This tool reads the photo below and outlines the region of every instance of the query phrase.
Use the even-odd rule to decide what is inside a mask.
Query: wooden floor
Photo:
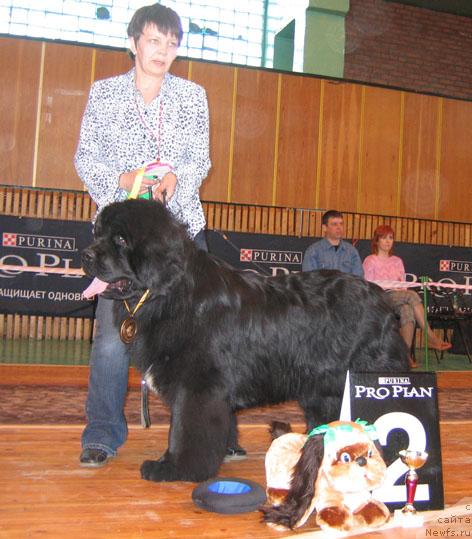
[[[158,484],[141,480],[138,467],[144,459],[156,459],[166,449],[168,412],[153,404],[154,420],[152,429],[144,430],[135,423],[131,424],[128,441],[120,450],[119,455],[104,468],[97,470],[79,468],[80,437],[83,427],[82,411],[72,416],[74,424],[64,423],[64,407],[83,407],[84,389],[87,383],[86,368],[60,367],[41,368],[33,366],[0,365],[0,385],[3,389],[0,405],[0,539],[32,538],[93,539],[122,537],[129,538],[224,538],[232,539],[281,537],[310,534],[321,535],[310,522],[297,532],[276,532],[262,523],[258,512],[236,515],[223,515],[207,512],[196,507],[190,499],[194,484],[178,482]],[[445,502],[450,506],[472,495],[472,414],[468,405],[472,388],[472,372],[438,373],[439,398]],[[290,420],[296,430],[303,431],[300,412],[288,402],[272,410],[256,409],[240,417],[240,436],[242,444],[248,451],[247,460],[223,464],[219,476],[251,479],[265,487],[264,458],[270,442],[267,424],[272,419]],[[438,537],[447,527],[429,528],[425,525],[421,530],[389,529],[367,535],[381,539],[422,539],[432,535],[431,528]],[[137,412],[138,397],[131,391],[133,396],[127,410]],[[139,378],[132,372],[130,384],[132,389],[139,385]],[[470,534],[472,513],[470,509],[469,522],[465,529]],[[59,398],[49,386],[61,389]]]
[[[164,538],[263,538],[293,536],[296,532],[276,532],[262,523],[258,512],[236,515],[222,515],[203,511],[192,504],[191,495],[194,485],[189,483],[151,483],[140,479],[138,470],[142,460],[160,455],[166,446],[167,426],[155,426],[148,430],[137,427],[131,427],[128,441],[120,451],[119,456],[103,469],[93,470],[80,468],[77,462],[82,426],[10,426],[0,426],[0,535],[2,539],[46,537],[51,538],[112,538],[116,537],[137,538],[143,537]],[[446,504],[451,506],[472,493],[472,421],[447,421],[440,424],[443,443],[443,468]],[[270,442],[266,425],[241,425],[241,440],[249,455],[246,460],[224,464],[220,472],[220,476],[252,479],[264,486],[264,455]],[[425,537],[425,530],[395,530],[374,533],[368,536],[416,538]],[[313,526],[306,525],[298,533],[316,530]]]

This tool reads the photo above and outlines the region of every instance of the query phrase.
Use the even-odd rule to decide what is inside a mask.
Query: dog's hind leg
[[[231,416],[231,420],[226,453],[225,462],[233,460],[240,460],[246,458],[246,451],[239,445],[238,440],[238,431],[237,418],[235,413],[233,412]]]
[[[200,482],[216,475],[225,455],[231,422],[231,412],[228,404],[224,399],[206,398],[203,394],[190,396],[186,394],[178,397],[172,410],[171,425],[169,433],[169,447],[164,455],[157,461],[145,461],[141,467],[141,476],[145,479],[158,482],[163,481],[185,481]]]
[[[318,425],[330,422],[339,419],[342,399],[339,395],[326,395],[306,401],[308,400],[299,401],[300,407],[303,409],[307,426],[307,432]]]
[[[230,426],[229,434],[228,438],[227,445],[228,448],[235,447],[238,445],[238,431],[237,418],[235,413],[231,413]]]

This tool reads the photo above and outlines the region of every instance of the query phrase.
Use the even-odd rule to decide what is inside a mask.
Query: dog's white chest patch
[[[158,394],[158,389],[154,381],[154,377],[153,377],[152,373],[150,373],[148,368],[148,371],[144,374],[143,379],[149,389],[155,393]]]

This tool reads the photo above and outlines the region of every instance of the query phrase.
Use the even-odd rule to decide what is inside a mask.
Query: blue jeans
[[[89,382],[86,408],[87,424],[82,434],[82,448],[94,448],[103,449],[110,456],[116,455],[117,449],[126,441],[128,432],[124,409],[128,383],[129,356],[127,348],[120,339],[118,330],[113,323],[113,310],[114,300],[110,300],[99,297],[96,312],[96,332],[91,351],[89,366]],[[208,250],[203,229],[197,235],[194,240],[198,248]]]

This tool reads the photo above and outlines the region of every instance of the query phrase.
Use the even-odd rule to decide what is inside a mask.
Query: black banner
[[[376,426],[385,461],[387,465],[387,476],[384,485],[374,493],[375,497],[383,501],[393,510],[402,508],[406,501],[405,475],[409,468],[399,458],[399,451],[408,449],[427,453],[427,459],[424,465],[416,471],[419,477],[414,504],[418,510],[444,509],[441,452],[437,396],[436,373],[350,373],[348,389],[343,400],[343,419],[362,419]],[[351,410],[345,408],[348,399]]]
[[[247,234],[239,232],[226,232],[208,231],[207,236],[210,252],[222,258],[237,268],[269,275],[302,271],[303,254],[309,246],[321,238],[301,238],[294,236],[274,236],[267,234]],[[472,312],[472,250],[464,247],[449,247],[445,245],[425,245],[395,242],[394,252],[402,259],[405,267],[407,281],[416,282],[426,275],[430,281],[449,284],[470,285],[470,290],[458,289],[462,309]],[[362,240],[354,242],[362,261],[370,252],[370,240]],[[448,289],[449,293],[454,289]]]
[[[84,222],[23,218],[9,216],[0,216],[1,234],[0,264],[68,269],[81,269],[80,252],[93,241],[91,223]],[[90,282],[89,278],[73,275],[0,270],[0,293],[1,307],[0,312],[10,314],[44,315],[76,317],[93,317],[93,302],[82,299],[82,292]]]
[[[85,222],[24,218],[9,216],[0,216],[0,264],[31,266],[48,266],[56,268],[80,268],[80,251],[92,241],[92,229],[90,223]],[[0,270],[0,312],[17,314],[89,317],[93,315],[92,302],[81,299],[81,293],[90,282],[88,278],[67,275],[10,271]],[[210,251],[235,267],[268,275],[301,271],[304,253],[307,247],[319,238],[228,232],[208,231],[207,236]],[[415,281],[425,274],[434,281],[459,284],[472,284],[472,251],[468,248],[396,243],[394,252],[403,259],[407,273],[407,280]],[[364,240],[355,243],[362,259],[370,253],[370,241]],[[466,291],[464,296],[471,304],[471,291]]]
[[[235,267],[270,275],[301,271],[304,251],[314,242],[321,238],[315,238],[242,233],[209,231],[207,235],[210,251],[227,261]],[[404,261],[407,281],[416,282],[423,276],[428,276],[431,281],[462,285],[471,285],[471,290],[463,291],[464,295],[470,299],[472,295],[472,250],[468,248],[405,243],[395,242],[394,253]],[[370,253],[370,240],[361,240],[354,243],[362,260]]]

